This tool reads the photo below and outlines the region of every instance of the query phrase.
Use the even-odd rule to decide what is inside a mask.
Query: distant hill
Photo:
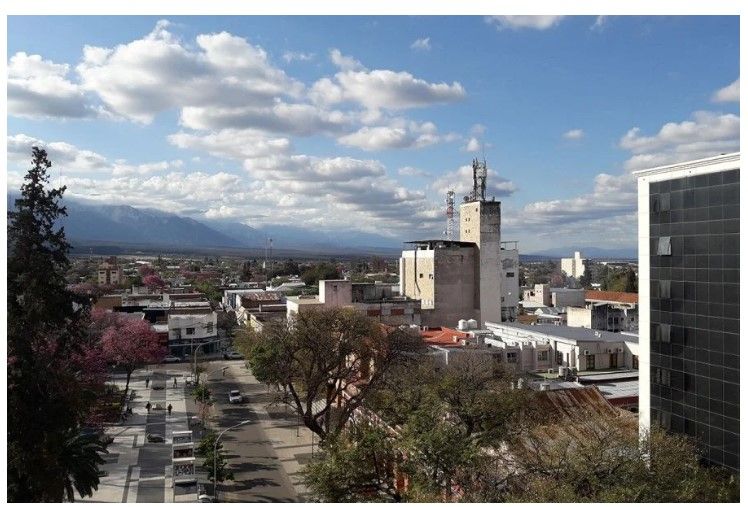
[[[572,257],[575,251],[580,251],[584,258],[599,259],[626,259],[637,260],[639,251],[635,248],[613,248],[609,249],[591,246],[567,246],[565,247],[559,247],[533,252],[523,253],[524,255],[536,257],[557,258]]]
[[[183,251],[191,249],[202,250],[253,250],[253,255],[263,254],[267,238],[272,238],[272,249],[277,255],[297,253],[323,253],[331,255],[399,255],[401,243],[397,240],[378,235],[347,230],[333,232],[313,230],[295,226],[273,225],[262,228],[254,228],[239,222],[208,220],[197,220],[158,210],[121,205],[110,205],[67,198],[63,200],[69,214],[60,221],[65,228],[66,236],[75,247],[103,249],[134,248],[141,249],[168,248]],[[12,209],[16,195],[7,194],[8,209]]]

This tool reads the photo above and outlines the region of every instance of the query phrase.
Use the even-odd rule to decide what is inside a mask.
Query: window
[[[658,239],[657,250],[657,256],[670,256],[672,251],[671,248],[671,239],[669,236],[665,236]]]
[[[210,335],[211,334],[213,334],[213,324],[211,321],[209,324],[208,322],[206,329],[206,333]]]
[[[659,280],[659,297],[665,299],[670,299],[671,295],[670,296],[671,288],[671,280]]]
[[[632,358],[632,369],[637,370],[639,369],[639,362],[638,355],[633,355]]]
[[[663,193],[661,194],[655,194],[651,196],[651,209],[653,213],[664,212],[670,210],[670,205],[671,201],[670,197],[670,193]]]
[[[539,351],[537,354],[537,357],[538,361],[548,361],[548,359],[549,355],[547,350],[543,351]]]
[[[670,372],[671,371],[659,368],[655,368],[654,375],[654,382],[661,385],[670,386]]]
[[[671,328],[670,324],[654,324],[654,341],[662,342],[666,343],[670,343],[671,332]]]
[[[517,363],[517,361],[518,357],[517,352],[508,352],[506,353],[507,359],[507,363]]]
[[[506,275],[507,278],[511,278],[515,277],[515,273],[513,272],[507,272]]]
[[[419,273],[419,278],[423,278],[423,273]]]
[[[563,363],[563,354],[560,352],[556,352],[555,354],[556,360],[556,364],[558,365],[562,365]]]
[[[434,279],[434,274],[432,273],[429,274],[429,279],[432,280]]]
[[[191,335],[195,334],[195,328],[193,327],[189,328],[186,328],[186,333],[187,335]]]

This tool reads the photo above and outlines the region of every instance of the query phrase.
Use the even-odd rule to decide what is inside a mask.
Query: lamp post
[[[196,362],[197,354],[198,351],[202,346],[220,342],[222,340],[215,340],[211,341],[198,344],[194,349],[193,354],[193,367],[195,382],[196,385],[197,383],[198,378],[197,375],[197,366]]]
[[[214,497],[217,501],[217,447],[221,437],[228,431],[251,422],[250,420],[244,420],[239,423],[224,430],[219,434],[215,441],[214,446],[214,461],[213,465],[214,485],[214,489],[213,491]]]

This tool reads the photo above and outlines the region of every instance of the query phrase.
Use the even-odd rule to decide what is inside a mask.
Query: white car
[[[243,359],[244,357],[243,355],[238,352],[234,351],[228,351],[223,354],[224,359],[230,360]]]
[[[231,390],[229,393],[229,401],[231,404],[235,404],[240,403],[243,401],[243,397],[239,390]]]
[[[165,357],[164,356],[163,363],[178,363],[182,361],[182,357],[172,356],[174,355],[169,355]]]

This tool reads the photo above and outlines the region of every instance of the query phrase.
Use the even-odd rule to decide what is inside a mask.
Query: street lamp
[[[197,366],[196,362],[197,354],[198,351],[202,346],[220,342],[222,340],[215,340],[211,341],[198,344],[194,349],[193,354],[194,377],[196,381],[196,385],[197,383]]]
[[[213,494],[215,499],[217,500],[217,446],[223,434],[230,430],[234,429],[240,426],[245,425],[251,422],[250,420],[244,420],[239,423],[224,430],[219,434],[215,441],[214,446],[214,461],[213,465],[214,483],[214,487]]]

